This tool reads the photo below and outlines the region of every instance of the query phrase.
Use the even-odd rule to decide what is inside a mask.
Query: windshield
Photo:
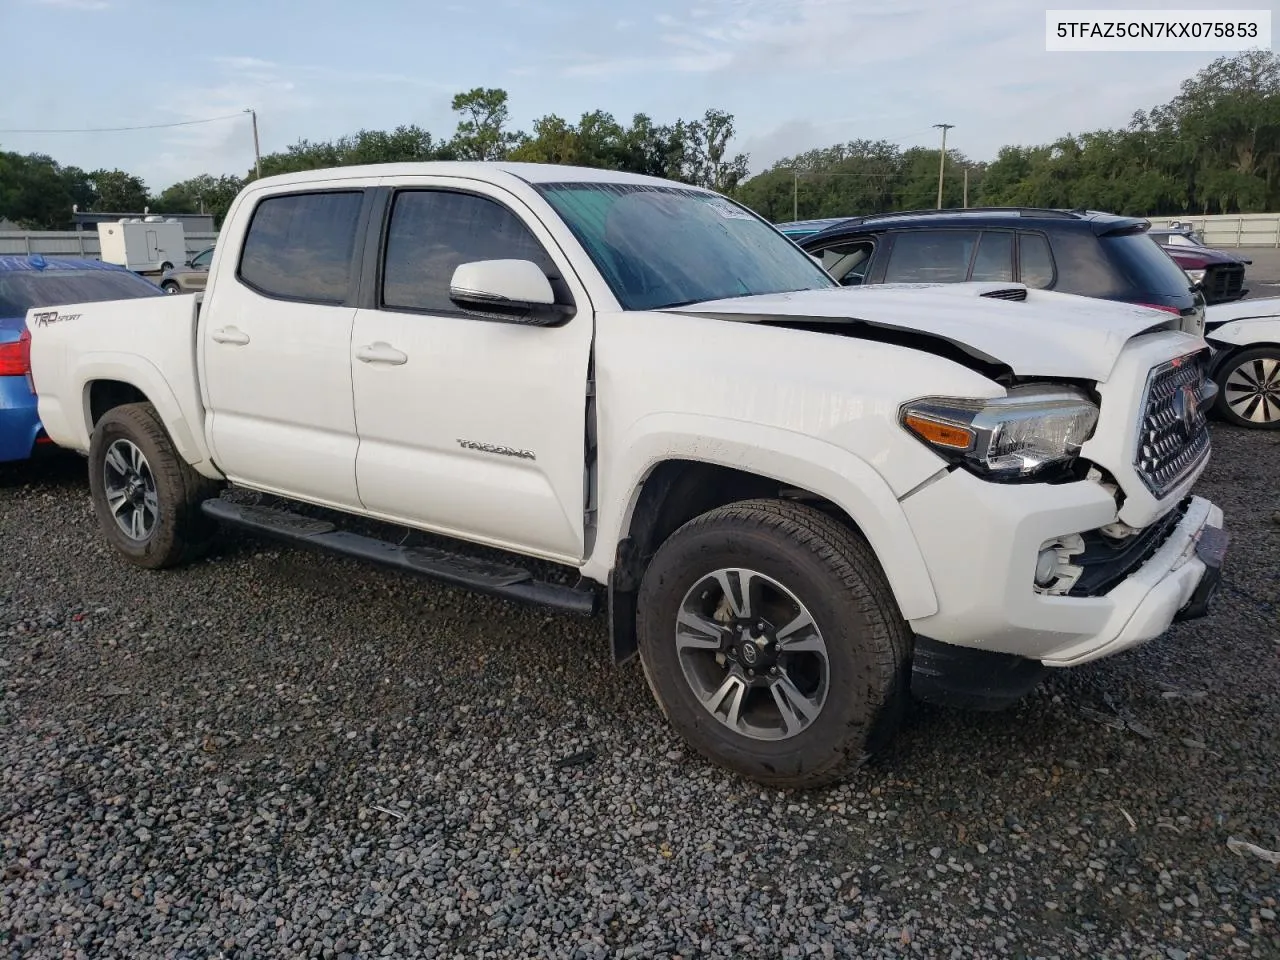
[[[0,316],[13,317],[24,316],[30,308],[150,296],[164,296],[163,291],[148,281],[129,272],[109,270],[54,270],[47,271],[25,270],[0,272]]]
[[[604,277],[624,310],[658,309],[726,298],[834,287],[836,282],[797,246],[751,212],[715,194],[685,188],[619,183],[549,183],[536,186],[569,226]]]

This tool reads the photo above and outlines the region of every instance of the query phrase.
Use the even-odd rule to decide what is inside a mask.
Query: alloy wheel
[[[121,531],[133,541],[146,541],[154,531],[159,519],[159,507],[156,483],[149,464],[139,447],[128,439],[118,439],[111,443],[106,453],[103,467],[104,493],[110,511]]]
[[[1232,369],[1224,382],[1225,403],[1240,418],[1258,424],[1270,424],[1280,420],[1280,358],[1255,356]]]
[[[819,717],[829,693],[830,671],[826,642],[809,610],[788,587],[756,571],[743,568],[725,568],[714,571],[694,584],[681,601],[675,629],[675,642],[684,678],[703,708],[718,721],[740,735],[757,740],[786,740],[804,731]]]

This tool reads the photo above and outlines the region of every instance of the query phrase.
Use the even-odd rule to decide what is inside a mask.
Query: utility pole
[[[251,115],[254,142],[255,160],[255,177],[261,179],[261,169],[259,139],[256,111],[252,108],[245,108],[244,112]]]
[[[968,209],[968,180],[969,168],[965,167],[963,172],[964,176],[963,183],[963,207]]]
[[[942,128],[942,143],[940,155],[940,163],[938,187],[937,200],[937,209],[942,209],[943,189],[943,183],[945,164],[946,136],[948,130],[955,126],[951,124],[942,123],[932,125],[936,128]]]
[[[798,220],[798,172],[793,169],[793,222]]]

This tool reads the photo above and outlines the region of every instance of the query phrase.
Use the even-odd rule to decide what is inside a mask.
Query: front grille
[[[1206,302],[1213,303],[1239,298],[1243,289],[1245,270],[1241,264],[1207,266],[1203,283],[1203,290]]]
[[[1197,468],[1209,453],[1210,439],[1206,413],[1212,393],[1206,389],[1206,357],[1201,353],[1177,358],[1153,369],[1149,375],[1143,401],[1135,462],[1136,470],[1152,494],[1159,499]]]
[[[1085,545],[1084,551],[1071,557],[1071,563],[1082,568],[1082,573],[1068,592],[1068,596],[1093,597],[1105,595],[1150,558],[1169,538],[1185,516],[1192,498],[1188,495],[1178,505],[1145,529],[1125,539],[1115,539],[1095,530],[1081,535]]]

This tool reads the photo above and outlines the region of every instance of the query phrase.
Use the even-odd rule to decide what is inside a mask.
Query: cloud
[[[111,5],[105,0],[29,0],[27,1],[42,6],[82,11],[99,11],[108,9]]]

